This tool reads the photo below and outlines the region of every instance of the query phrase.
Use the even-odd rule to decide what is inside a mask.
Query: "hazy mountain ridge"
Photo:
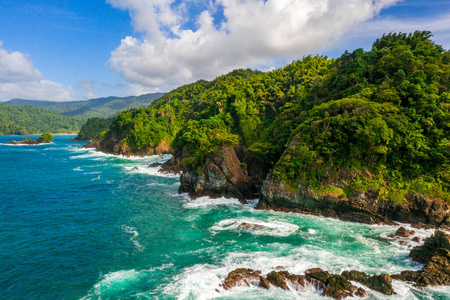
[[[152,93],[139,96],[119,97],[115,97],[113,96],[79,101],[59,102],[40,100],[14,99],[4,102],[5,103],[11,105],[16,105],[21,106],[30,105],[34,107],[42,108],[70,117],[77,117],[85,120],[89,118],[98,117],[110,117],[115,115],[119,112],[124,110],[145,107],[147,106],[155,100],[163,96],[165,93]]]

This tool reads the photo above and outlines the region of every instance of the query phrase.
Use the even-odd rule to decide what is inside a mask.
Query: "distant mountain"
[[[30,105],[34,107],[43,108],[70,117],[77,117],[86,120],[89,118],[97,117],[106,118],[111,117],[124,110],[136,108],[146,107],[155,100],[158,99],[164,95],[164,93],[152,93],[139,96],[121,97],[110,97],[93,99],[82,101],[59,102],[35,100],[15,99],[3,102],[10,105],[17,105],[21,106]]]
[[[10,105],[4,103],[0,103],[0,134],[30,134],[47,132],[56,133],[70,133],[79,131],[84,122],[82,119],[72,117],[64,116],[55,112],[46,109],[34,107],[29,105],[22,106]]]

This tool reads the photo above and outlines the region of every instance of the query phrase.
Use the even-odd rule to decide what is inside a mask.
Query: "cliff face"
[[[329,217],[338,217],[343,220],[353,221],[371,224],[376,224],[380,223],[391,224],[393,220],[403,222],[429,224],[438,227],[446,227],[450,226],[450,205],[439,199],[436,199],[417,194],[407,195],[407,199],[401,203],[390,201],[379,200],[376,194],[366,193],[358,193],[348,197],[333,195],[332,193],[324,194],[317,194],[311,189],[298,188],[293,190],[285,186],[279,179],[271,175],[264,182],[261,191],[261,198],[258,207],[262,209],[277,209],[321,215]]]
[[[101,141],[94,140],[83,146],[85,148],[95,148],[99,151],[106,153],[117,155],[130,156],[149,156],[154,155],[169,154],[173,152],[168,142],[163,140],[160,144],[155,147],[145,147],[140,149],[136,147],[130,147],[124,143],[124,137],[115,137],[117,138],[112,138],[100,140]]]
[[[234,148],[229,146],[222,146],[221,151],[214,158],[208,160],[201,170],[185,170],[180,177],[180,184],[179,193],[187,192],[194,198],[203,196],[222,197],[234,197],[240,199],[249,199],[253,197],[255,188],[252,180],[243,168]]]

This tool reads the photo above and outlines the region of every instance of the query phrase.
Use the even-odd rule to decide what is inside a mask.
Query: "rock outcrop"
[[[344,271],[340,274],[333,274],[319,268],[314,268],[306,270],[304,275],[299,275],[291,274],[280,267],[274,268],[278,271],[273,271],[267,274],[266,277],[261,276],[261,271],[254,271],[250,269],[237,269],[229,273],[222,286],[227,289],[237,286],[258,286],[261,288],[267,289],[272,286],[286,290],[295,290],[300,291],[309,286],[313,287],[324,296],[331,297],[335,299],[342,299],[348,297],[365,297],[366,292],[363,288],[354,286],[351,282],[357,282],[371,289],[387,295],[392,295],[396,294],[391,283],[393,279],[410,282],[420,287],[444,285],[450,285],[450,235],[438,230],[436,230],[434,235],[427,239],[424,245],[416,247],[410,252],[410,257],[419,262],[425,263],[424,269],[417,271],[409,270],[393,275],[385,274],[373,275],[371,276],[363,272],[354,270]]]
[[[348,297],[365,297],[366,292],[363,288],[354,286],[350,281],[356,281],[361,283],[372,289],[387,295],[391,295],[395,294],[392,288],[392,279],[389,275],[385,274],[370,276],[362,272],[354,271],[344,271],[341,275],[337,274],[332,274],[319,268],[314,268],[306,270],[304,275],[300,275],[292,274],[287,271],[272,271],[265,276],[261,276],[261,271],[257,271],[241,268],[230,272],[224,282],[221,286],[226,290],[238,286],[255,286],[266,289],[273,287],[280,288],[284,290],[288,290],[303,291],[307,288],[312,288],[316,290],[324,296],[331,297],[335,299],[342,299]]]
[[[45,139],[40,139],[36,140],[29,138],[24,138],[20,141],[14,141],[8,142],[3,144],[10,145],[38,145],[44,143],[51,143],[48,141],[43,140]]]
[[[261,271],[254,271],[250,269],[242,268],[233,271],[229,273],[223,284],[221,284],[222,287],[226,290],[227,290],[234,287],[241,286],[259,285]]]
[[[450,205],[442,200],[428,197],[416,194],[412,195],[407,195],[407,199],[401,203],[392,201],[387,201],[379,200],[378,195],[368,192],[355,194],[349,197],[342,195],[335,195],[331,193],[323,194],[316,193],[311,188],[300,186],[294,189],[288,187],[283,184],[281,180],[270,174],[263,184],[261,192],[262,197],[258,207],[262,209],[271,209],[298,212],[310,214],[321,215],[329,217],[337,217],[342,220],[352,221],[370,224],[378,224],[382,223],[394,225],[393,220],[410,223],[418,223],[429,224],[433,226],[447,228],[450,226]]]
[[[219,197],[232,197],[240,199],[251,199],[254,194],[254,186],[251,179],[242,167],[240,162],[233,147],[227,146],[222,146],[221,151],[212,159],[209,158],[201,170],[184,170],[180,178],[180,183],[179,192],[182,193],[188,192],[193,198],[204,196]]]
[[[136,147],[131,147],[125,144],[123,139],[117,141],[113,139],[108,139],[106,140],[95,140],[91,141],[83,146],[83,148],[95,148],[99,151],[106,153],[117,155],[130,156],[146,156],[166,154],[171,154],[172,150],[170,147],[169,143],[163,140],[160,144],[155,147],[145,147],[140,149]]]
[[[404,271],[400,274],[393,275],[392,277],[399,280],[411,282],[420,287],[444,285],[450,285],[450,235],[438,230],[436,230],[434,235],[426,240],[425,244],[414,248],[410,253],[410,257],[414,260],[425,264],[424,268],[420,271]]]

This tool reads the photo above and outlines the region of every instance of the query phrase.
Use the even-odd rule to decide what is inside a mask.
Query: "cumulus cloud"
[[[330,45],[346,32],[358,25],[376,16],[380,10],[397,2],[398,0],[249,0],[191,0],[187,1],[163,0],[107,0],[115,7],[129,11],[136,30],[143,33],[141,37],[125,37],[118,48],[112,52],[109,62],[111,69],[120,72],[125,79],[134,84],[166,90],[201,78],[208,79],[240,67],[270,66],[281,61],[286,62],[310,53],[318,52]]]
[[[37,70],[28,56],[20,52],[9,52],[3,48],[2,42],[0,42],[0,101],[8,100],[12,98],[43,99],[42,100],[62,101],[75,100],[75,91],[69,86],[64,86],[56,82],[45,80],[44,76]]]

